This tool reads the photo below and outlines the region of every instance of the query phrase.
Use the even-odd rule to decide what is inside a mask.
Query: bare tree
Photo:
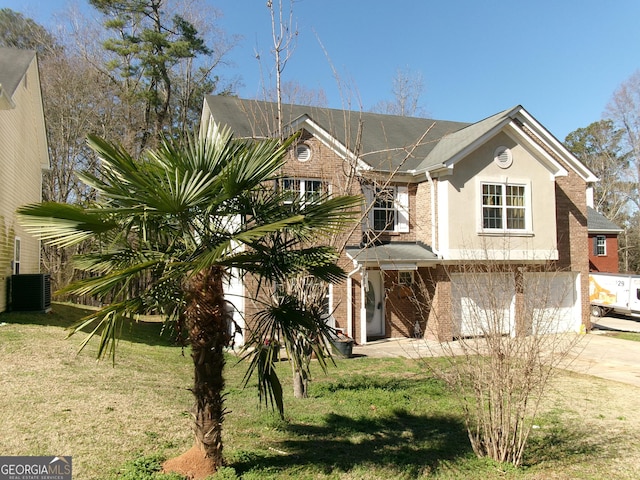
[[[295,43],[298,35],[298,31],[293,18],[293,10],[294,0],[289,0],[289,12],[287,21],[284,17],[284,8],[282,0],[277,0],[277,4],[274,8],[274,0],[267,0],[267,6],[270,13],[272,37],[273,44],[272,53],[274,57],[275,85],[275,91],[278,123],[277,124],[277,135],[281,140],[283,137],[283,129],[282,94],[283,90],[282,83],[282,74],[295,48]]]
[[[629,211],[629,205],[637,200],[637,185],[632,181],[633,175],[630,160],[630,155],[622,148],[622,138],[625,131],[615,127],[612,120],[603,120],[593,123],[586,127],[575,130],[567,136],[564,143],[567,148],[600,179],[594,187],[594,208],[615,223],[621,223],[627,219]]]
[[[570,361],[582,336],[575,333],[561,333],[571,319],[567,308],[575,282],[570,275],[559,271],[551,261],[540,265],[516,265],[502,262],[477,260],[439,268],[417,276],[411,296],[420,317],[427,319],[426,337],[440,339],[437,343],[427,342],[432,355],[442,357],[444,362],[425,361],[425,366],[449,385],[460,402],[472,448],[478,457],[488,457],[496,461],[520,465],[540,402],[548,391],[557,367]],[[435,286],[438,281],[451,284],[452,309],[450,318],[433,318],[434,304],[439,301]],[[441,329],[443,324],[451,328],[443,338]]]
[[[606,118],[613,120],[613,127],[622,132],[620,143],[627,154],[629,168],[626,177],[621,180],[630,185],[628,220],[622,240],[624,255],[620,257],[625,259],[627,271],[640,271],[640,252],[637,247],[640,236],[640,200],[638,196],[640,181],[640,70],[633,74],[616,89],[605,111]]]
[[[282,104],[292,104],[313,106],[320,107],[328,107],[328,102],[324,89],[312,89],[308,88],[296,81],[285,81],[281,83],[280,97]],[[277,89],[265,91],[265,100],[274,102],[278,101]]]
[[[82,171],[96,172],[99,160],[86,144],[85,137],[90,133],[113,136],[113,128],[118,122],[118,109],[111,100],[110,87],[106,79],[81,57],[68,55],[66,51],[60,50],[56,54],[48,55],[41,63],[41,80],[45,113],[47,120],[47,131],[51,168],[43,174],[43,200],[47,201],[86,205],[95,199],[95,193],[87,188],[77,177],[75,172]],[[44,244],[42,259],[44,268],[51,274],[52,286],[55,291],[63,287],[73,278],[74,268],[70,261],[71,256],[83,249],[82,245],[73,247],[72,252],[67,249],[57,249]]]
[[[420,106],[421,97],[424,92],[424,83],[422,74],[420,72],[414,73],[408,68],[397,70],[392,82],[392,88],[393,100],[381,100],[372,107],[371,111],[378,113],[403,116],[424,116],[426,113],[423,107]]]
[[[221,15],[198,0],[147,0],[140,2],[100,0],[93,3],[106,14],[123,21],[121,33],[131,39],[140,38],[145,27],[162,40],[156,53],[170,51],[174,58],[165,65],[151,63],[153,54],[141,59],[125,51],[130,45],[125,42],[116,48],[117,41],[107,39],[107,29],[73,8],[59,16],[53,33],[29,19],[8,9],[0,9],[0,45],[37,49],[38,54],[51,165],[50,171],[44,173],[43,200],[84,205],[94,199],[75,175],[76,170],[93,171],[99,162],[84,140],[89,133],[111,139],[136,151],[150,141],[144,139],[167,133],[176,135],[194,131],[200,119],[203,95],[221,89],[226,93],[233,88],[233,83],[224,84],[214,73],[223,62],[238,38],[226,36],[214,23]],[[72,278],[74,271],[67,251],[43,247],[43,268],[51,274],[54,291],[64,286]],[[205,60],[193,58],[183,42],[196,47],[191,51],[204,52],[199,42],[204,38],[207,44]],[[159,77],[145,76],[144,70],[158,67]],[[194,25],[198,25],[204,33],[199,37]],[[152,29],[149,19],[155,20]]]
[[[58,43],[51,33],[41,25],[19,13],[8,8],[4,8],[0,10],[0,46],[31,50],[35,50],[40,58],[45,56],[50,52],[58,47]]]

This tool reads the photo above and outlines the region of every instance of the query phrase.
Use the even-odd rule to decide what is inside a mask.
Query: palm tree
[[[207,138],[189,139],[184,145],[166,140],[156,151],[147,151],[137,161],[121,148],[92,135],[87,141],[102,160],[99,174],[83,173],[81,179],[97,191],[98,203],[85,207],[53,203],[28,205],[19,209],[22,223],[46,242],[62,247],[85,241],[93,242],[92,253],[77,257],[76,264],[86,277],[65,288],[64,292],[97,297],[106,305],[77,324],[72,333],[89,328],[91,333],[83,343],[83,348],[93,335],[99,335],[98,357],[115,356],[117,333],[125,320],[141,313],[159,313],[180,325],[190,347],[194,366],[194,447],[212,472],[222,464],[222,424],[226,411],[223,403],[225,352],[231,341],[231,314],[224,295],[224,281],[232,268],[255,277],[257,285],[272,285],[297,275],[310,275],[322,281],[334,282],[343,278],[344,272],[336,265],[337,253],[331,248],[318,245],[318,238],[338,232],[353,219],[353,210],[360,198],[352,196],[325,197],[310,206],[285,203],[287,193],[278,191],[276,179],[286,159],[285,154],[293,139],[283,143],[276,140],[255,141],[235,139],[228,130],[216,127]],[[300,302],[284,301],[269,314],[255,318],[282,319],[278,325],[258,326],[254,331],[280,334],[294,338],[301,330],[324,335],[328,329],[317,317],[307,314]],[[251,362],[251,368],[258,368],[262,393],[268,392],[281,409],[281,390],[270,366],[271,360],[260,347],[259,335],[254,335],[256,360]]]

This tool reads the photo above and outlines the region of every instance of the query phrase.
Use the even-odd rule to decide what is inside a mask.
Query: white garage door
[[[503,273],[468,273],[468,274],[451,274],[452,315],[454,326],[454,336],[481,336],[493,334],[509,334],[512,330],[514,318],[515,298],[515,284],[513,274]]]
[[[524,273],[525,305],[525,310],[532,319],[533,331],[537,333],[543,333],[579,332],[581,323],[581,315],[579,297],[577,287],[579,276],[573,273],[567,272],[563,273]]]

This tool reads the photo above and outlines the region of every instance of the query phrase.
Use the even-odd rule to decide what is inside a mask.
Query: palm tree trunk
[[[197,462],[210,474],[223,464],[222,425],[226,411],[223,396],[224,382],[223,371],[225,363],[224,348],[228,346],[231,338],[228,323],[228,315],[223,289],[223,270],[218,267],[213,267],[192,277],[187,288],[187,302],[184,314],[185,325],[188,333],[194,367],[194,385],[192,390],[195,400],[193,415],[195,439],[194,446],[183,463],[192,463],[184,468],[193,468],[194,456],[198,456]],[[194,475],[193,471],[175,469],[178,473]]]
[[[308,398],[308,381],[301,371],[293,367],[293,392],[295,398]]]

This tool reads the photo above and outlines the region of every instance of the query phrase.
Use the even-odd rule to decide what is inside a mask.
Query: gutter
[[[436,246],[436,227],[437,223],[436,219],[436,215],[435,188],[435,184],[431,175],[429,171],[425,171],[426,177],[431,187],[430,192],[430,204],[432,219],[431,249],[436,256],[441,259],[442,258]]]

